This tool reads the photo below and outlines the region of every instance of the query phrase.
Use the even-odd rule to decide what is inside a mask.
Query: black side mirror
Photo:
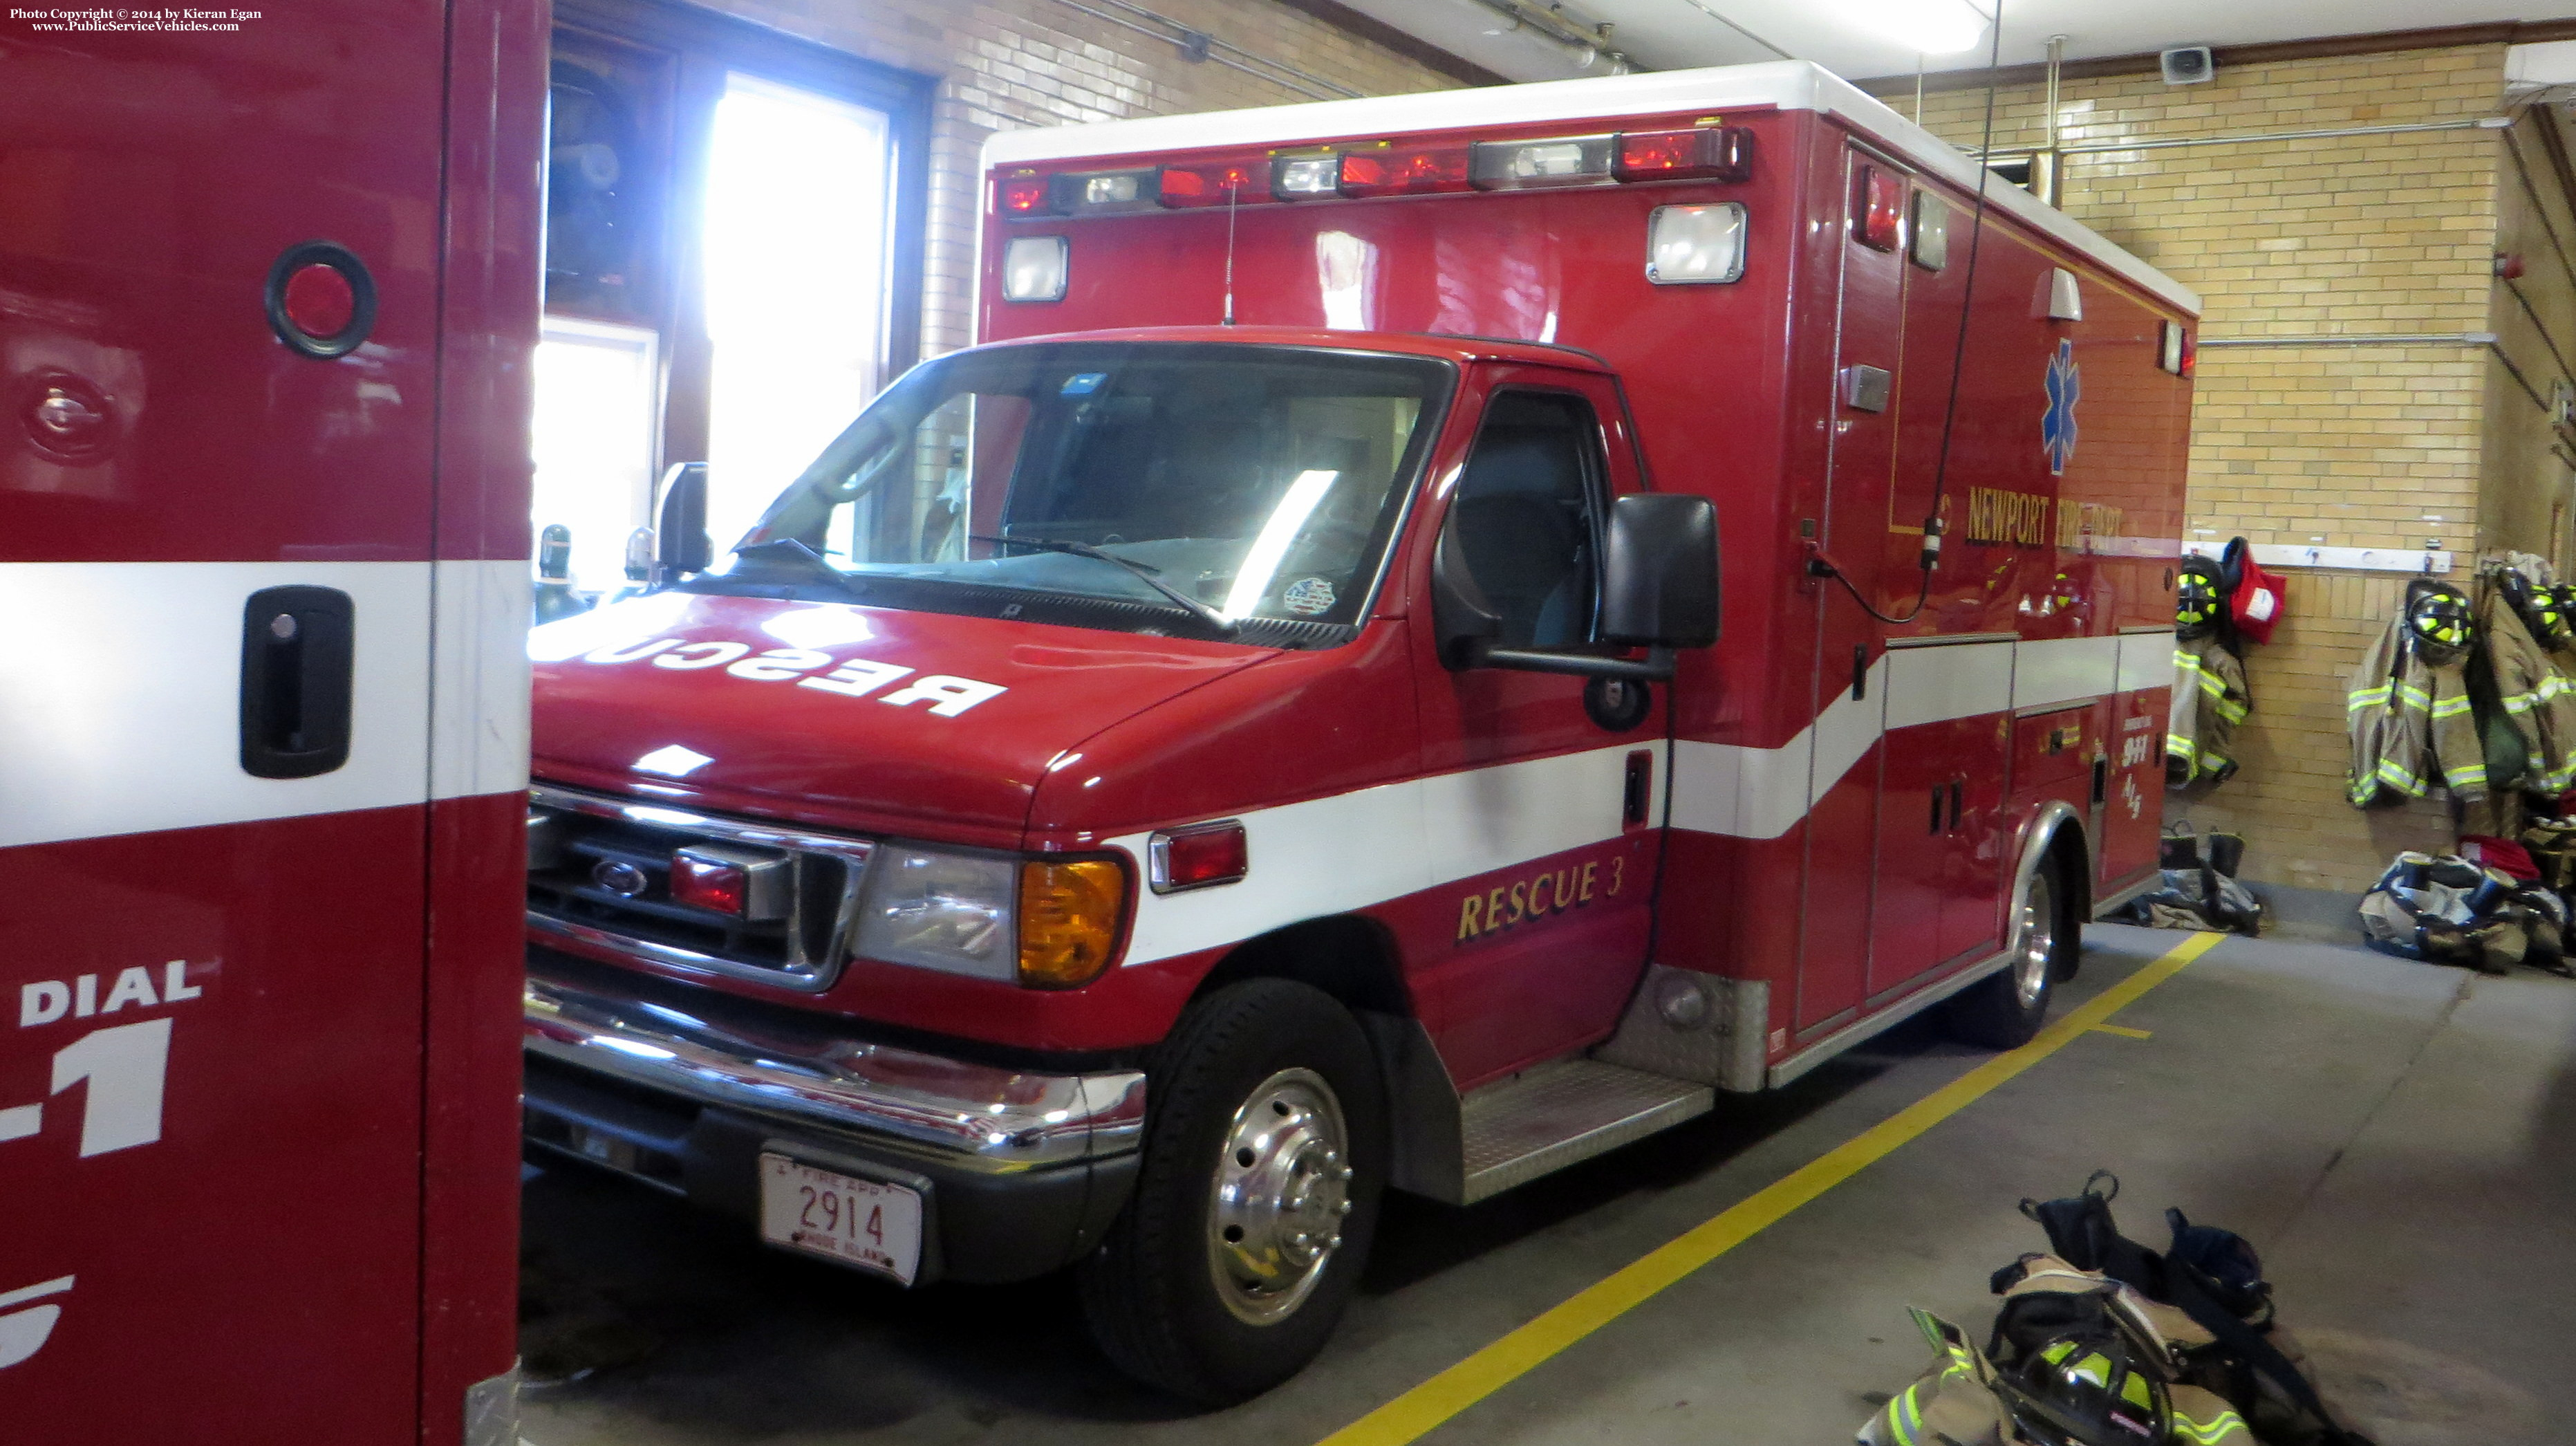
[[[656,583],[669,584],[684,576],[704,570],[712,563],[712,547],[706,528],[708,465],[702,461],[674,464],[666,474],[658,517]]]
[[[1715,508],[1707,497],[1683,494],[1632,494],[1616,498],[1609,515],[1604,559],[1601,633],[1607,642],[1671,649],[1707,647],[1718,639],[1720,619],[1719,558]]]
[[[1433,562],[1433,614],[1440,660],[1451,671],[1488,667],[1648,682],[1672,677],[1675,649],[1708,646],[1717,639],[1719,618],[1718,558],[1714,504],[1704,497],[1670,494],[1640,494],[1618,497],[1611,508],[1602,571],[1601,642],[1624,647],[1646,646],[1650,656],[1641,660],[1604,656],[1600,651],[1496,647],[1502,623],[1473,578],[1452,528],[1444,528]]]

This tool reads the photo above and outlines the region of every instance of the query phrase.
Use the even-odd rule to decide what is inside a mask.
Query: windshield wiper
[[[800,539],[784,538],[750,544],[734,549],[734,555],[762,563],[785,562],[829,583],[846,596],[860,598],[864,592],[855,582]]]
[[[970,533],[969,540],[1004,546],[1015,546],[1090,558],[1111,563],[1124,569],[1226,637],[1233,637],[1240,625],[1208,604],[1162,581],[1159,569],[1076,540],[1037,537],[979,535]]]

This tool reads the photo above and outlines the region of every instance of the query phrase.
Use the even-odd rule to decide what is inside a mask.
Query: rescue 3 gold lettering
[[[1624,885],[1625,857],[1617,856],[1547,871],[1482,892],[1468,894],[1462,899],[1455,943],[1464,941],[1588,904],[1598,897],[1616,896]]]

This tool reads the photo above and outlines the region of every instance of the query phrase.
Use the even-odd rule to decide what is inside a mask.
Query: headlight
[[[1017,866],[1009,860],[889,846],[880,849],[870,869],[854,943],[855,952],[865,957],[1000,980],[1013,980],[1017,967],[1013,919]]]
[[[862,957],[1044,988],[1076,988],[1096,978],[1110,963],[1126,889],[1125,870],[1110,860],[1028,861],[884,845],[869,870],[852,947]]]

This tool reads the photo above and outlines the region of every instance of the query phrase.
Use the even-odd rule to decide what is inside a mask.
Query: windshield
[[[1437,360],[1236,344],[1058,343],[961,353],[917,368],[862,413],[779,497],[733,557],[702,581],[827,586],[873,604],[1020,617],[1135,630],[1239,635],[1273,645],[1340,641],[1360,619],[1429,431],[1422,422],[1447,396],[1454,368]]]

